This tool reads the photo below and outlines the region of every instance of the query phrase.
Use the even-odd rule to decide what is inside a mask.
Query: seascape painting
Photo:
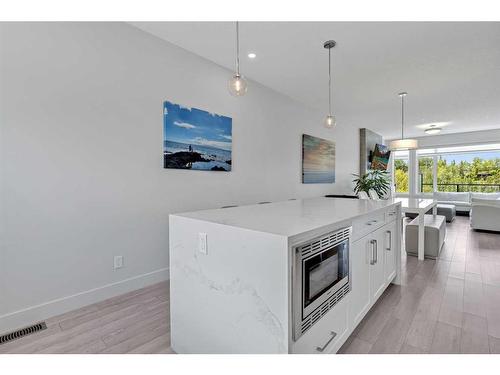
[[[232,161],[232,118],[219,115],[198,109],[185,107],[165,101],[164,106],[164,132],[163,136],[164,158],[164,168],[218,171],[231,171]]]
[[[335,183],[335,143],[331,141],[304,134],[303,133],[302,156],[302,171],[302,182],[305,184],[310,184]]]

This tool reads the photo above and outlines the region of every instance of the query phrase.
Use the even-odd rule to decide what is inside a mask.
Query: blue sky
[[[479,157],[479,158],[488,160],[489,159],[500,158],[500,152],[493,152],[495,151],[490,152],[486,151],[487,152],[476,152],[457,154],[442,155],[441,158],[445,160],[449,163],[454,160],[455,160],[456,163],[462,162],[460,161],[472,162],[474,158]]]
[[[230,151],[232,140],[232,119],[229,117],[218,115],[194,108],[183,107],[166,101],[164,104],[164,140],[196,145],[209,146],[224,150]]]

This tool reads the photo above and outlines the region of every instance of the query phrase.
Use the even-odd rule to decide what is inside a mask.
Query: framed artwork
[[[232,165],[232,118],[194,108],[184,107],[180,105],[165,101],[163,110],[164,124],[163,138],[164,158],[164,168],[173,169],[201,170],[210,171],[231,171]]]
[[[309,135],[303,134],[302,143],[302,182],[305,184],[312,184],[335,183],[335,142]]]
[[[389,160],[391,152],[388,148],[387,146],[380,144],[376,144],[375,149],[372,155],[371,166],[370,164],[370,169],[377,170],[387,170]]]

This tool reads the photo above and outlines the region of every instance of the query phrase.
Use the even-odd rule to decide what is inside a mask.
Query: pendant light
[[[242,96],[246,94],[247,90],[247,82],[244,77],[240,75],[239,66],[239,22],[236,22],[236,72],[233,76],[229,81],[228,88],[229,92],[234,96]]]
[[[328,114],[325,119],[324,124],[325,127],[330,129],[335,127],[336,125],[336,120],[334,115],[332,115],[331,102],[331,50],[334,46],[335,48],[336,42],[333,40],[329,40],[324,43],[324,48],[329,50],[328,51],[328,70],[329,82],[328,80],[329,91],[328,95],[329,101],[329,110]]]
[[[404,136],[404,99],[407,95],[406,91],[398,94],[401,98],[401,139],[397,140],[391,141],[389,147],[392,150],[410,150],[418,148],[418,141],[414,139],[405,139]]]

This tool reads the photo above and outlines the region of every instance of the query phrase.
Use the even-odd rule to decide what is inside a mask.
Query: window
[[[495,192],[500,191],[500,151],[486,152],[482,152],[462,153],[439,155],[437,178],[437,185],[438,191],[465,192]]]
[[[408,155],[408,151],[396,151],[394,154],[394,180],[396,193],[408,193],[409,191]]]
[[[433,177],[434,157],[430,156],[419,156],[418,161],[418,180],[419,192],[424,193],[432,193],[434,190],[433,181]]]
[[[424,193],[433,191],[433,179],[436,179],[437,191],[450,192],[496,192],[500,191],[500,144],[490,144],[488,145],[483,145],[452,147],[431,149],[418,150],[419,178],[419,182],[420,191]],[[436,176],[433,175],[433,162],[436,163]]]

